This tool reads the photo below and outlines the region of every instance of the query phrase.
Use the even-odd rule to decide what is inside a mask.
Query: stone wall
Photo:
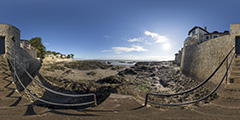
[[[184,47],[183,50],[181,64],[181,69],[183,73],[195,79],[200,82],[204,80],[212,74],[212,73],[219,65],[224,58],[233,47],[235,44],[235,36],[238,35],[240,36],[240,24],[234,24],[232,25],[231,26],[231,34],[212,39],[200,44],[196,44],[191,46]],[[215,75],[211,80],[214,85],[218,84],[225,72],[226,68],[226,61],[224,64]],[[235,51],[233,51],[231,55],[232,56]]]
[[[37,59],[37,50],[33,48],[28,49],[30,48],[21,47],[26,51],[26,52],[34,58]]]
[[[178,51],[179,52],[175,54],[175,58],[174,63],[178,65],[179,67],[181,63],[182,53],[183,49],[182,49]]]
[[[16,59],[16,70],[20,78],[25,86],[27,86],[31,81],[31,80],[23,70],[20,66],[20,62],[32,76],[35,76],[41,66],[40,62],[36,59],[35,59],[30,55],[29,55],[27,51],[26,51],[20,47],[20,30],[17,28],[13,26],[6,24],[0,24],[0,36],[6,37],[5,38],[5,47],[6,51],[4,55],[8,60],[13,60],[11,56],[15,54],[18,59],[17,61]],[[23,89],[19,83],[20,82],[14,82],[16,83],[16,87],[20,92],[24,90]],[[11,53],[11,55],[10,55],[6,53]]]
[[[8,48],[12,48],[14,45],[15,44],[16,44],[15,47],[17,49],[21,48],[20,47],[20,30],[17,28],[13,26],[5,24],[0,24],[0,36],[5,37],[5,49],[7,50],[5,50],[7,53],[8,49]]]

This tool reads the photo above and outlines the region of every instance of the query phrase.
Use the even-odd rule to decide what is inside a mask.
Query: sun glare
[[[162,43],[162,48],[165,50],[170,50],[171,46],[169,43],[164,43],[163,45]]]

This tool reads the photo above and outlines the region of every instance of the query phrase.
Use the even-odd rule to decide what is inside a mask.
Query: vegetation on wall
[[[68,54],[66,55],[59,52],[51,51],[46,51],[46,56],[51,56],[52,55],[57,57],[58,58],[72,58],[73,59],[74,58],[74,54]]]
[[[46,47],[42,44],[42,40],[41,37],[34,37],[36,38],[31,38],[29,41],[29,42],[37,51],[37,57],[41,59],[44,59],[46,51]]]
[[[51,51],[46,51],[46,47],[42,44],[42,40],[41,37],[34,37],[36,38],[31,38],[29,41],[29,42],[37,51],[37,57],[41,59],[41,60],[45,58],[45,56],[47,56],[52,55],[57,57],[58,58],[72,58],[73,60],[74,54],[68,54],[66,55],[59,52]]]

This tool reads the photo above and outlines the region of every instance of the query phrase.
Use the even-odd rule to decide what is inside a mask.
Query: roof
[[[229,31],[220,32],[214,31],[215,32],[204,34],[207,35],[220,34],[225,35],[229,35],[230,34]]]
[[[188,34],[189,36],[190,34],[193,30],[194,30],[198,28],[206,32],[206,33],[210,33],[208,31],[198,26],[196,26],[190,30]]]
[[[20,30],[16,27],[12,25],[4,23],[1,22],[0,25],[4,25],[12,27],[16,29],[20,32]]]
[[[31,43],[27,40],[25,40],[21,39],[20,42],[22,42],[30,44]]]

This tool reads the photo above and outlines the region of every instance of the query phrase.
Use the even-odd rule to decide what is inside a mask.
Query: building
[[[229,35],[230,35],[229,31],[220,32],[216,31],[211,32],[213,33],[207,31],[207,27],[204,27],[204,29],[198,26],[193,27],[188,33],[188,37],[184,40],[184,44],[183,47],[185,47],[199,44],[207,41],[213,39],[215,39],[222,36]],[[181,64],[183,48],[182,49],[178,51],[179,52],[175,54],[175,60],[174,62],[178,65],[180,66]]]
[[[34,58],[37,58],[37,50],[30,44],[28,40],[23,40],[22,38],[20,41],[20,47],[27,51],[29,54],[30,55]]]
[[[175,63],[179,65],[179,61],[180,63],[180,69],[182,73],[200,82],[206,79],[207,78],[218,68],[218,72],[211,79],[211,84],[214,85],[218,85],[220,81],[223,77],[227,68],[225,66],[229,65],[231,58],[234,62],[240,55],[240,24],[231,24],[230,27],[230,32],[226,31],[222,32],[213,31],[215,32],[208,32],[206,28],[204,29],[199,27],[195,27],[189,31],[188,36],[189,34],[188,39],[184,41],[184,44],[182,50],[181,50],[176,54],[175,59]],[[231,76],[232,71],[232,67],[230,67],[228,71],[230,75],[227,77]],[[230,82],[231,83],[233,82],[235,78]],[[224,83],[228,83],[229,82],[224,82]],[[234,64],[232,65],[236,65],[238,64]],[[221,65],[221,67],[218,66]]]
[[[211,33],[207,31],[207,27],[204,28],[204,29],[198,26],[196,26],[192,28],[188,33],[188,37],[186,38],[184,42],[184,46],[188,46],[190,45],[202,43],[208,40],[216,38],[222,36],[231,34],[229,32],[229,31],[220,32],[216,31],[215,31]]]
[[[29,48],[31,46],[28,40],[25,40],[21,39],[20,42],[20,47],[25,48]]]

